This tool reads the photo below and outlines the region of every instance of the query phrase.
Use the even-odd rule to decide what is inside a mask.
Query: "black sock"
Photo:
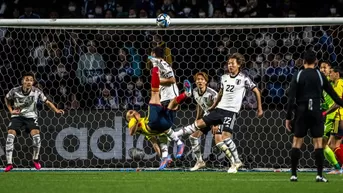
[[[323,148],[317,148],[319,149],[315,149],[315,160],[317,167],[317,176],[318,174],[321,178],[322,177],[323,165],[324,161],[324,157]]]
[[[297,176],[297,170],[298,162],[300,158],[300,155],[301,153],[299,148],[292,148],[291,153],[291,169],[292,175]]]

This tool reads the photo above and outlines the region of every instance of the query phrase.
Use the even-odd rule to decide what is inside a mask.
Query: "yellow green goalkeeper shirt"
[[[322,108],[325,112],[327,110],[335,104],[335,103],[329,95],[324,91],[323,90],[323,94],[324,100],[322,104]],[[326,118],[328,120],[333,120],[335,117],[336,112],[337,111],[333,112],[327,115]],[[333,85],[333,84],[330,80],[331,85]],[[328,80],[330,79],[327,76]]]

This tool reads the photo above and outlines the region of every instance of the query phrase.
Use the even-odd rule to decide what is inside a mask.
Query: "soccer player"
[[[218,93],[211,88],[207,86],[208,80],[208,75],[203,72],[198,72],[194,77],[195,82],[197,86],[193,91],[193,95],[197,103],[197,111],[196,120],[201,119],[205,115],[209,114],[208,110],[213,104],[217,97]],[[198,139],[204,134],[211,130],[212,127],[207,127],[197,131],[190,135],[189,139],[192,147],[192,150],[195,155],[197,161],[194,167],[189,170],[191,171],[195,171],[202,168],[206,166],[206,165],[202,158],[201,149],[200,144]],[[219,149],[225,148],[224,152],[232,165],[235,161],[229,149],[223,145],[223,141],[221,135],[221,131],[218,127],[220,126],[216,125],[218,126],[213,126],[214,135],[215,143]]]
[[[290,85],[286,119],[285,128],[294,133],[291,154],[291,166],[292,174],[289,180],[293,182],[298,180],[297,175],[297,167],[301,154],[300,149],[303,143],[303,139],[307,134],[308,129],[310,129],[315,151],[315,157],[317,168],[316,182],[329,182],[322,174],[324,158],[324,154],[322,144],[322,139],[324,132],[324,121],[321,106],[321,101],[323,93],[323,89],[329,94],[334,101],[341,106],[343,106],[343,100],[341,100],[328,81],[324,74],[323,74],[318,70],[314,68],[317,61],[316,54],[312,51],[307,51],[304,55],[304,70],[300,70],[299,72],[294,74]],[[295,111],[294,126],[291,123],[293,107],[294,103],[297,105]]]
[[[167,63],[164,59],[165,58],[164,53],[165,53],[163,48],[161,47],[156,47],[152,50],[150,58],[149,56],[149,58],[151,62],[153,65],[158,67],[160,83],[160,88],[159,86],[160,93],[160,97],[161,103],[164,108],[167,108],[169,104],[173,99],[179,95],[179,90],[176,84],[176,79],[172,67],[171,69],[171,65]],[[167,163],[163,162],[168,156],[168,152],[169,140],[166,135],[161,135],[157,137],[153,139],[160,143],[159,144],[160,149],[161,153],[161,163],[160,168],[165,168]],[[152,143],[155,144],[156,147],[156,143]]]
[[[238,53],[234,53],[233,55],[229,56],[228,61],[228,67],[229,73],[222,76],[221,79],[221,88],[219,92],[218,96],[216,100],[209,110],[210,113],[202,118],[195,121],[195,123],[187,126],[178,131],[177,130],[178,136],[192,133],[198,130],[206,128],[208,126],[223,125],[222,137],[224,141],[221,145],[217,144],[220,148],[226,154],[230,154],[230,149],[235,161],[233,164],[234,171],[228,170],[229,173],[236,173],[238,168],[242,165],[238,157],[237,149],[233,142],[231,138],[231,132],[235,123],[237,114],[239,113],[246,90],[247,89],[251,89],[255,94],[257,99],[258,107],[257,115],[260,117],[263,115],[260,92],[252,80],[246,75],[240,71],[241,66],[245,64],[244,56]]]
[[[324,91],[323,94],[324,101],[322,104],[322,109],[324,110],[324,115],[326,115],[325,119],[324,130],[323,141],[324,155],[327,161],[333,166],[335,170],[332,171],[327,174],[335,174],[340,171],[338,170],[341,168],[335,156],[335,154],[332,150],[327,144],[328,144],[328,139],[333,128],[333,124],[335,121],[335,112],[328,114],[325,111],[329,110],[330,108],[334,106],[334,102],[328,94]],[[320,71],[330,80],[331,65],[329,62],[323,61],[325,62],[321,62],[320,67]]]
[[[174,98],[169,104],[167,108],[163,108],[160,101],[160,94],[159,90],[160,82],[159,76],[158,67],[153,63],[151,82],[151,97],[149,102],[148,113],[147,117],[141,117],[137,111],[133,110],[129,110],[126,114],[126,119],[129,123],[128,122],[128,127],[131,135],[138,133],[140,133],[146,136],[158,136],[162,134],[166,135],[171,139],[176,142],[177,146],[177,153],[175,157],[179,159],[182,155],[184,150],[184,145],[173,130],[171,129],[176,113],[179,104],[184,101],[187,97],[191,96],[191,83],[187,80],[184,81],[185,92]],[[162,162],[168,163],[171,159],[169,157],[162,159]]]
[[[41,90],[33,86],[35,81],[35,77],[33,73],[29,72],[22,75],[22,86],[16,87],[10,90],[5,97],[5,103],[11,115],[11,119],[8,128],[8,133],[6,143],[6,153],[7,165],[4,171],[7,172],[11,171],[13,168],[12,158],[14,147],[14,140],[16,135],[21,133],[23,129],[31,135],[33,140],[33,161],[34,165],[37,170],[41,169],[41,165],[39,162],[39,153],[41,145],[40,132],[38,122],[38,115],[36,106],[39,100],[46,104],[48,106],[55,112],[60,114],[64,114],[64,111],[56,108],[54,104],[48,100]],[[13,102],[13,107],[11,103],[11,102]]]
[[[334,114],[334,119],[333,128],[331,131],[331,135],[329,139],[329,145],[332,150],[333,150],[336,157],[341,164],[343,164],[343,150],[340,146],[342,141],[343,133],[343,109],[338,107],[340,106],[334,103],[333,107],[328,110],[327,113],[333,112]],[[334,85],[334,89],[338,95],[338,96],[342,98],[343,96],[343,69],[339,67],[335,67],[331,69],[330,75],[330,79],[333,81]],[[340,167],[338,169],[332,172],[332,174],[337,173],[342,173],[343,170],[339,171]]]

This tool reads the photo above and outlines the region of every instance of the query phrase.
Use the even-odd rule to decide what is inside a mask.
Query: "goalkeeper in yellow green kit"
[[[330,133],[333,128],[333,123],[334,125],[336,111],[326,115],[325,128],[324,132],[323,141],[324,155],[327,161],[337,170],[341,169],[340,165],[337,160],[334,153],[328,145],[328,138],[330,137]],[[334,105],[335,103],[331,98],[326,92],[323,93],[324,99],[324,100],[322,104],[322,108],[324,112]],[[325,74],[326,77],[329,77],[331,66],[332,65],[328,62],[321,62],[320,67],[320,71]]]

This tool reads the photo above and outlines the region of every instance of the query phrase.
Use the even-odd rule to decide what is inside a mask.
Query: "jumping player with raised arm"
[[[40,132],[38,122],[38,114],[36,106],[39,100],[41,101],[51,108],[55,113],[64,114],[64,111],[56,108],[54,104],[47,99],[47,98],[39,88],[33,86],[35,81],[35,77],[33,73],[29,72],[22,75],[22,86],[16,87],[12,89],[6,94],[5,99],[5,103],[11,115],[11,119],[8,128],[8,133],[6,143],[6,153],[7,165],[4,171],[7,172],[11,171],[13,168],[12,158],[14,147],[14,140],[16,135],[21,133],[23,129],[27,132],[32,136],[33,144],[33,161],[34,165],[37,170],[41,169],[41,165],[39,162],[39,154],[41,143]]]
[[[160,97],[159,86],[160,86],[159,71],[158,67],[153,63],[154,67],[152,68],[151,85],[151,97],[149,103],[148,109],[148,113],[146,117],[141,117],[137,111],[133,110],[129,110],[126,114],[126,119],[128,122],[128,127],[131,135],[138,133],[148,136],[154,137],[159,136],[164,133],[166,135],[171,139],[176,142],[177,146],[177,153],[175,157],[179,159],[182,155],[184,150],[184,145],[173,130],[171,128],[173,124],[177,109],[179,104],[184,101],[187,97],[191,96],[191,83],[187,80],[184,81],[184,86],[185,92],[174,98],[169,104],[167,108],[163,108],[160,101]],[[168,163],[170,158],[166,157],[167,158],[163,158],[162,162]],[[164,167],[160,167],[159,169],[164,169]],[[167,165],[166,163],[161,165]]]
[[[238,53],[229,56],[228,65],[229,73],[222,76],[221,79],[221,88],[219,92],[218,97],[212,106],[209,111],[210,113],[201,119],[196,120],[194,124],[189,125],[178,131],[177,130],[178,136],[192,133],[198,130],[206,128],[208,126],[223,125],[222,137],[224,141],[220,144],[216,144],[222,151],[227,152],[231,152],[236,163],[232,163],[232,167],[227,171],[230,173],[236,173],[238,168],[243,165],[239,159],[236,146],[232,140],[231,135],[236,119],[237,114],[239,113],[246,90],[247,89],[251,89],[255,94],[257,99],[258,107],[258,111],[257,113],[258,117],[262,117],[263,113],[261,101],[261,96],[260,92],[253,81],[246,75],[240,71],[240,67],[245,64],[244,56]],[[228,148],[230,150],[225,150]]]

